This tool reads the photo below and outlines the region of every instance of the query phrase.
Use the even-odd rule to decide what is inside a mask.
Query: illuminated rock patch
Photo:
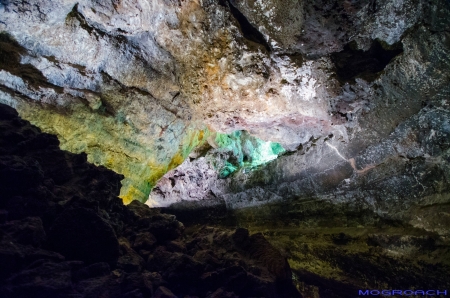
[[[152,191],[147,202],[148,206],[168,206],[171,204],[183,201],[201,201],[207,204],[217,204],[215,192],[220,193],[223,186],[222,180],[226,180],[236,172],[244,172],[252,171],[259,167],[272,161],[287,151],[278,143],[267,142],[250,135],[247,131],[237,131],[230,134],[216,133],[211,135],[208,139],[207,148],[200,152],[202,148],[192,153],[190,158],[185,161],[178,167],[170,171],[160,180]]]

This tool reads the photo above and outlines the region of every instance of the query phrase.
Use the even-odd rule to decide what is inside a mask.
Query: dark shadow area
[[[88,163],[86,154],[73,154],[59,149],[59,142],[56,136],[43,133],[36,127],[19,117],[17,111],[0,103],[0,192],[0,298],[60,297],[140,297],[144,298],[167,297],[233,297],[302,298],[293,284],[291,270],[286,258],[259,233],[251,235],[248,230],[207,226],[194,227],[187,233],[183,224],[172,215],[163,213],[137,201],[125,206],[119,197],[121,176],[105,168]],[[214,216],[220,215],[222,206],[207,219],[214,224]]]
[[[265,39],[262,33],[257,30],[237,8],[233,5],[232,1],[226,0],[220,0],[219,3],[221,6],[228,7],[230,11],[239,24],[242,33],[247,40],[257,43],[263,46],[269,52],[271,52],[271,48]]]
[[[291,54],[286,54],[286,55],[290,60],[292,62],[300,68],[300,66],[301,68],[305,59],[301,53],[293,53]]]
[[[185,226],[198,225],[207,225],[213,223],[219,226],[230,227],[230,228],[238,226],[237,220],[233,211],[228,209],[224,201],[212,203],[207,206],[198,201],[183,201],[160,209],[161,213],[172,214],[176,216],[177,220],[181,221]]]
[[[293,270],[293,271],[299,281],[300,280],[310,286],[314,286],[319,288],[319,293],[321,298],[350,298],[357,297],[358,291],[359,290],[356,286],[346,283],[330,279],[325,278],[318,275],[305,270]]]
[[[378,40],[374,40],[369,50],[366,51],[354,49],[357,47],[352,43],[350,43],[345,46],[343,51],[331,54],[331,59],[335,65],[338,78],[341,82],[347,82],[353,80],[356,76],[370,82],[376,79],[380,71],[382,71],[392,59],[403,52],[403,50],[401,42],[395,44],[391,46],[384,44]]]

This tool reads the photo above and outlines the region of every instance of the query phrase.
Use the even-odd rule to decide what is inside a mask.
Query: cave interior
[[[318,0],[314,1],[248,0],[35,0],[0,0],[0,298],[98,298],[178,298],[266,297],[343,298],[374,296],[446,297],[450,290],[450,0]]]

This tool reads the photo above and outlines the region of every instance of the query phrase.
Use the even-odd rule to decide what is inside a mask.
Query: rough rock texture
[[[247,131],[237,131],[231,134],[220,134],[222,133],[211,134],[204,145],[197,148],[189,155],[189,159],[185,160],[180,166],[175,169],[170,171],[161,178],[150,194],[149,199],[146,204],[152,207],[166,207],[174,203],[185,201],[195,201],[202,200],[206,205],[210,201],[214,203],[216,195],[219,190],[215,187],[218,179],[223,179],[238,171],[249,171],[276,158],[285,151],[279,143],[266,142],[252,136]]]
[[[55,220],[49,231],[48,242],[50,247],[54,250],[59,252],[68,258],[81,260],[87,263],[104,262],[115,264],[119,256],[119,245],[116,236],[112,227],[93,211],[82,208],[74,208],[62,212]],[[92,243],[98,244],[92,247]]]
[[[281,143],[289,151],[310,140],[331,135],[347,139],[349,122],[373,108],[370,94],[378,90],[376,84],[354,93],[369,92],[367,96],[349,94],[349,89],[359,89],[356,84],[341,87],[335,73],[335,65],[342,64],[328,56],[349,47],[369,51],[377,38],[380,47],[388,48],[400,41],[407,52],[403,67],[410,68],[422,63],[419,57],[411,58],[421,50],[408,47],[415,46],[413,31],[424,30],[424,38],[433,40],[427,32],[435,32],[435,45],[426,45],[433,48],[446,46],[448,1],[371,1],[343,2],[330,0],[317,2],[289,1],[213,1],[106,1],[40,1],[36,2],[4,1],[0,3],[0,20],[2,61],[0,75],[1,101],[17,108],[22,116],[49,132],[57,134],[64,149],[77,153],[87,152],[89,161],[108,167],[125,176],[121,196],[127,204],[133,199],[145,200],[151,189],[162,175],[182,162],[193,148],[204,140],[210,130],[230,133],[236,130],[245,130],[262,139]],[[358,69],[370,59],[373,65],[366,79],[383,69],[386,63],[378,52],[373,55],[344,66]],[[419,80],[423,71],[416,69],[411,80]],[[439,89],[438,82],[432,86]]]
[[[360,288],[395,288],[448,287],[448,282],[442,278],[448,270],[449,209],[450,145],[449,71],[450,65],[449,23],[450,7],[448,2],[359,2],[352,18],[339,23],[339,13],[331,0],[329,6],[312,2],[303,5],[305,31],[298,41],[307,46],[304,51],[299,48],[305,59],[314,57],[311,65],[327,61],[335,67],[326,83],[328,98],[315,88],[318,98],[327,99],[333,131],[325,130],[320,134],[305,134],[306,138],[294,151],[256,168],[239,170],[224,179],[207,162],[215,154],[212,149],[201,158],[185,161],[181,167],[168,173],[160,182],[161,186],[170,177],[170,184],[165,184],[163,198],[178,202],[167,209],[189,224],[212,221],[246,227],[255,232],[263,232],[272,244],[285,251],[298,282],[298,287],[306,297],[354,297]],[[256,1],[230,1],[267,35],[275,26],[264,32],[265,17],[257,10],[246,10],[263,4]],[[184,185],[185,177],[194,177],[193,182],[186,187],[199,201],[192,201],[188,192],[179,191],[178,185]],[[273,122],[266,131],[275,140],[280,134]],[[289,38],[273,35],[279,47],[285,47]],[[343,13],[348,15],[354,7],[346,1]],[[333,42],[335,49],[325,42]],[[371,13],[366,19],[363,12]]]
[[[448,2],[418,3],[413,13],[409,8],[413,2],[393,2],[388,4],[363,2],[352,5],[348,3],[336,6],[305,4],[303,26],[313,17],[334,20],[346,19],[350,30],[359,36],[328,57],[306,61],[298,72],[308,64],[315,68],[318,64],[335,63],[334,78],[327,78],[325,93],[318,93],[321,89],[316,85],[317,100],[327,101],[329,118],[317,127],[323,131],[312,135],[302,128],[304,138],[294,150],[265,165],[249,170],[243,168],[226,178],[212,172],[207,160],[215,155],[212,149],[202,158],[187,162],[161,180],[161,186],[170,178],[172,187],[164,188],[162,196],[173,201],[189,200],[189,193],[178,190],[177,186],[191,172],[203,182],[187,186],[191,193],[203,193],[197,206],[224,205],[233,209],[278,202],[280,210],[295,212],[297,202],[313,200],[347,205],[350,210],[363,210],[412,224],[445,235],[449,234],[445,212],[437,221],[431,212],[420,212],[417,208],[446,208],[449,198],[449,111],[450,77],[449,17],[450,9]],[[226,5],[235,5],[245,14],[252,5],[261,7],[248,12],[248,19],[263,6],[260,2],[232,1]],[[275,139],[280,136],[277,125],[272,123],[265,132]],[[372,32],[371,41],[365,44],[362,37],[366,29]],[[305,126],[305,121],[296,122],[295,116],[291,123],[296,129]],[[394,14],[399,19],[395,28],[389,23]],[[295,134],[289,134],[289,140],[295,140]],[[332,22],[323,28],[332,29]],[[158,193],[161,187],[157,186],[153,192]],[[312,117],[311,122],[317,121],[319,117]],[[275,5],[271,1],[263,5]],[[409,19],[402,23],[401,18]],[[284,148],[291,150],[289,144]]]
[[[323,224],[321,228],[287,229],[281,232],[274,229],[270,232],[265,231],[264,236],[278,248],[284,250],[288,258],[300,291],[305,297],[358,297],[359,289],[412,289],[433,288],[448,289],[449,283],[445,277],[449,269],[448,240],[420,230],[387,222],[381,223],[377,226],[361,228],[340,227],[335,218],[335,223]]]
[[[149,206],[177,202],[169,208],[188,223],[206,221],[247,227],[253,232],[275,231],[271,241],[285,250],[304,296],[329,296],[342,285],[347,290],[335,295],[341,296],[362,286],[387,287],[449,286],[442,276],[448,276],[450,144],[450,2],[445,0],[279,1],[275,0],[123,1],[0,1],[0,101],[16,108],[20,114],[48,132],[57,134],[64,150],[87,153],[88,160],[110,168],[125,176],[120,195],[127,204],[134,198],[144,202],[155,185]],[[56,152],[53,166],[38,166],[33,158],[17,158],[3,148],[1,193],[9,198],[3,205],[11,209],[8,219],[33,218],[13,224],[24,228],[10,231],[16,237],[25,232],[26,245],[40,245],[43,235],[36,217],[40,217],[46,234],[62,208],[58,200],[39,191],[34,201],[28,191],[51,179],[57,189],[74,178],[78,158]],[[173,268],[179,276],[198,280],[198,275],[187,275],[184,270],[199,272],[197,261],[179,241],[181,228],[172,216],[155,214],[136,220],[133,233],[118,236],[119,253],[101,262],[118,262],[122,271],[144,270],[143,261],[156,255],[168,261],[154,264],[160,277],[175,283],[155,285],[158,296],[177,295],[182,288],[163,268]],[[220,132],[232,135],[241,130],[262,140],[280,143],[287,152],[272,162],[253,167],[243,167],[245,147],[236,140],[228,150],[213,147],[210,137]],[[103,220],[117,233],[121,221],[107,215],[119,206],[90,193],[88,201],[100,200],[99,230],[107,230]],[[80,285],[93,296],[101,294],[104,284],[119,288],[114,279],[118,276],[96,276]],[[261,279],[253,279],[251,270],[232,267],[211,276],[248,276],[247,282],[260,286]],[[219,296],[248,295],[238,288],[194,289],[206,295]],[[24,257],[11,258],[12,246],[5,243],[6,268],[23,268]],[[31,144],[37,148],[45,143],[57,144],[56,138],[39,136]],[[59,271],[67,272],[77,264],[57,265]],[[83,198],[71,209],[90,207]],[[90,176],[81,189],[93,187]],[[21,136],[9,135],[14,142],[24,141]],[[149,289],[139,277],[138,289]],[[40,252],[55,260],[60,254]],[[53,289],[65,291],[64,281]],[[272,293],[272,283],[265,284],[267,293]],[[188,160],[189,153],[201,145]]]
[[[293,285],[291,270],[285,257],[260,234],[250,235],[247,229],[229,229],[206,227],[192,229],[186,233],[183,224],[172,215],[163,213],[137,201],[125,206],[118,196],[121,176],[109,170],[86,163],[86,154],[78,155],[59,150],[57,137],[39,132],[38,128],[19,118],[16,111],[0,103],[0,215],[0,297],[10,298],[73,297],[218,297],[302,297]]]
[[[181,163],[193,147],[202,140],[202,128],[188,122],[192,117],[176,82],[176,66],[170,54],[158,45],[154,35],[157,25],[150,22],[162,22],[151,14],[159,14],[166,8],[163,3],[153,2],[153,10],[144,3],[125,3],[116,7],[110,1],[81,3],[66,1],[59,3],[44,1],[29,3],[18,1],[2,1],[0,5],[2,38],[1,101],[17,108],[22,116],[32,121],[46,131],[58,134],[64,149],[77,153],[86,152],[91,162],[107,166],[126,176],[121,195],[126,202],[136,199],[145,200],[152,186],[167,170]],[[133,22],[129,20],[130,14],[141,12]],[[141,27],[139,19],[148,21]]]

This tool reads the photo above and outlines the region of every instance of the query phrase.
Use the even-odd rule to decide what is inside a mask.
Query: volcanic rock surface
[[[387,140],[397,126],[417,114],[424,104],[446,109],[449,92],[448,56],[449,1],[313,1],[234,1],[230,0],[178,1],[40,1],[36,2],[4,1],[0,3],[0,21],[2,58],[0,75],[1,101],[16,108],[24,118],[59,137],[62,148],[75,153],[86,152],[90,162],[108,167],[125,176],[120,197],[127,203],[134,199],[144,202],[157,182],[166,172],[182,163],[196,146],[204,144],[211,132],[230,133],[243,129],[261,140],[280,143],[286,150],[300,152],[299,148],[310,147],[312,140],[320,140],[313,149],[317,154],[315,171],[334,168],[344,159],[357,159],[368,147]],[[334,148],[340,153],[332,159]]]
[[[0,177],[2,181],[0,185],[0,296],[5,298],[56,297],[254,297],[301,297],[292,283],[292,273],[286,258],[266,240],[261,233],[250,235],[247,229],[234,230],[204,226],[185,233],[183,224],[172,215],[163,213],[137,201],[125,206],[118,196],[121,176],[109,170],[87,163],[85,154],[78,155],[59,150],[56,136],[42,133],[38,128],[19,118],[16,111],[0,103]]]
[[[332,1],[312,2],[290,1],[288,6],[278,1],[151,1],[112,1],[41,1],[37,2],[3,1],[0,5],[0,20],[2,60],[0,78],[2,101],[18,109],[21,115],[47,131],[58,135],[63,148],[76,153],[87,152],[89,161],[109,167],[125,176],[120,196],[128,203],[133,199],[145,200],[151,189],[163,174],[183,161],[194,147],[205,140],[209,130],[229,133],[238,130],[245,130],[266,141],[278,142],[291,152],[311,139],[324,138],[331,134],[349,143],[355,137],[349,130],[360,130],[360,138],[383,138],[397,125],[387,116],[377,135],[365,125],[363,114],[375,115],[381,106],[389,109],[392,116],[397,115],[396,107],[401,108],[401,121],[418,111],[417,103],[430,100],[424,95],[445,98],[448,94],[447,75],[439,71],[449,66],[446,51],[448,43],[448,1],[360,1],[356,3]],[[407,105],[396,102],[397,98],[410,101]],[[342,85],[342,80],[353,80],[347,85]],[[355,82],[354,77],[366,79]],[[394,63],[384,70],[393,58]]]
[[[287,257],[300,291],[307,297],[343,297],[362,287],[449,287],[443,276],[448,276],[448,243],[450,235],[450,1],[442,0],[281,1],[277,0],[154,0],[41,1],[0,0],[0,102],[15,108],[22,117],[58,139],[42,134],[24,143],[24,133],[5,135],[23,151],[29,145],[37,152],[47,144],[78,154],[42,152],[45,166],[36,164],[33,158],[17,158],[10,149],[0,148],[6,169],[2,176],[2,194],[8,198],[3,208],[9,208],[8,221],[4,229],[21,245],[47,245],[65,256],[90,263],[92,257],[103,264],[94,270],[115,266],[127,273],[144,270],[146,261],[154,254],[172,259],[166,252],[185,254],[175,219],[167,215],[154,215],[156,223],[144,221],[129,237],[117,232],[130,216],[116,199],[107,199],[120,188],[120,198],[128,205],[135,199],[150,206],[163,206],[192,228],[203,223],[247,228],[252,232],[260,232]],[[78,250],[63,245],[83,239],[103,239],[109,251],[101,255],[102,245],[90,254],[82,244]],[[88,236],[80,234],[88,224],[80,224],[72,239],[63,238],[65,227],[73,226],[78,217],[96,224]],[[156,264],[155,270],[184,267],[200,272],[193,260],[183,256],[171,263]],[[67,272],[79,265],[69,264],[44,266],[49,281],[55,269],[67,278],[60,284],[68,285]],[[216,296],[247,295],[243,289],[220,288],[197,291],[216,291]],[[86,160],[113,170],[120,176],[102,169],[82,178],[92,166],[83,166],[81,174],[77,170]],[[155,293],[162,297],[180,289],[172,279],[169,285],[161,283]],[[171,242],[165,251],[139,252],[159,241]],[[26,189],[39,189],[43,183],[59,199],[48,198],[44,190],[30,196]],[[7,268],[25,269],[23,259],[8,258]],[[115,281],[97,274],[106,280],[89,283],[92,287],[101,283],[120,287]],[[62,260],[59,254],[40,252],[53,260]],[[81,181],[76,187],[66,187],[73,179]],[[216,235],[219,247],[229,242]],[[230,269],[231,275],[244,275],[239,269]],[[61,217],[67,203],[74,206]],[[96,212],[79,210],[88,206]]]

